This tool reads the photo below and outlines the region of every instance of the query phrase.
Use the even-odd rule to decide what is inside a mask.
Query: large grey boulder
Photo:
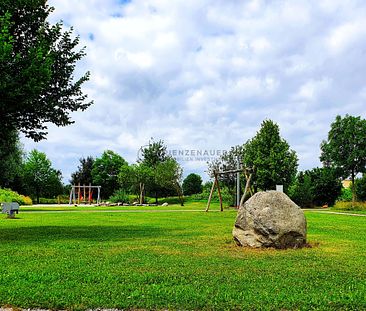
[[[274,191],[268,191],[266,192],[258,192],[240,207],[238,213],[233,232],[234,240],[241,246],[258,248],[265,247],[272,247],[281,249],[288,248],[298,248],[303,247],[306,243],[306,220],[303,212],[285,193]]]

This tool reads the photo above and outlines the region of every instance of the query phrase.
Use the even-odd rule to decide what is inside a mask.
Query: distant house
[[[345,188],[350,188],[350,187],[352,183],[353,182],[349,179],[344,179],[346,180],[342,180],[342,186]]]

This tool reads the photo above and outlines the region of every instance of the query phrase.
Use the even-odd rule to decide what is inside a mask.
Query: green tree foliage
[[[87,185],[92,184],[93,180],[92,179],[92,170],[94,162],[94,158],[90,156],[86,157],[88,158],[81,158],[79,159],[80,163],[76,172],[72,173],[70,182],[72,185],[76,185],[80,184],[83,185]]]
[[[121,156],[110,150],[104,151],[101,157],[95,159],[92,170],[92,176],[93,184],[96,185],[101,186],[101,196],[104,198],[108,198],[119,188],[118,177],[121,167],[129,164],[121,157]]]
[[[337,199],[337,201],[350,202],[352,201],[352,190],[350,188],[346,188],[342,187],[340,196]]]
[[[123,189],[119,189],[114,192],[112,196],[109,197],[108,201],[109,201],[113,203],[129,203],[129,198],[127,192]]]
[[[124,165],[120,167],[118,174],[118,178],[117,178],[120,188],[127,192],[128,193],[134,193],[134,188],[135,180],[133,165]]]
[[[307,174],[303,172],[299,172],[293,184],[289,187],[288,192],[289,195],[292,200],[297,204],[302,207],[312,207],[314,203],[313,202],[314,197],[313,194],[312,184],[311,177]]]
[[[168,156],[164,161],[158,163],[155,169],[155,181],[160,188],[170,189],[174,189],[177,194],[182,197],[181,183],[182,177],[182,173],[183,173],[182,169],[176,160]],[[181,201],[182,206],[184,201]]]
[[[347,115],[343,118],[339,115],[331,125],[327,141],[323,141],[321,145],[321,152],[320,160],[327,166],[334,167],[341,178],[346,178],[350,177],[354,186],[356,174],[366,172],[366,120],[356,117]],[[353,189],[353,205],[355,200],[355,193]]]
[[[337,175],[335,170],[331,168],[327,167],[321,168],[315,168],[309,171],[308,173],[311,179],[313,192],[313,203],[317,206],[321,206],[327,204],[331,206],[334,205],[336,199],[341,193],[342,185],[340,180]]]
[[[76,63],[85,55],[84,50],[75,50],[79,42],[79,37],[72,38],[72,30],[63,32],[61,23],[50,25],[47,19],[53,8],[49,7],[44,0],[1,0],[0,5],[0,70],[1,74],[0,85],[0,111],[1,137],[7,132],[17,130],[23,132],[27,136],[37,141],[45,138],[47,133],[46,121],[59,126],[64,126],[73,123],[70,117],[70,112],[86,109],[91,103],[85,102],[87,96],[82,93],[81,85],[89,79],[89,72],[78,79],[73,76]]]
[[[30,197],[26,197],[23,195],[21,195],[17,192],[13,191],[9,189],[1,189],[0,187],[0,202],[16,202],[20,205],[32,205],[33,202],[32,201]]]
[[[154,173],[153,169],[142,163],[134,164],[130,166],[125,165],[120,168],[120,171],[118,176],[118,180],[121,187],[123,189],[129,193],[137,194],[139,197],[140,204],[144,203],[144,196],[145,192],[149,190],[149,186],[150,187],[154,180]]]
[[[149,167],[154,168],[157,164],[162,162],[166,160],[168,156],[167,153],[167,148],[162,140],[157,141],[157,142],[152,139],[151,138],[148,145],[144,147],[141,148],[142,154],[141,153],[142,158],[139,159],[139,162],[141,162]]]
[[[358,201],[366,201],[366,174],[363,174],[362,178],[359,178],[355,180],[355,190],[356,196]]]
[[[342,185],[334,169],[327,167],[315,168],[298,174],[295,181],[289,188],[289,197],[301,207],[322,206],[326,204],[332,206],[341,193]]]
[[[0,138],[0,187],[11,188],[15,190],[22,190],[21,170],[23,159],[23,151],[19,139],[18,133],[15,131],[10,131]]]
[[[191,196],[192,201],[193,200],[197,200],[201,201],[201,200],[207,203],[207,199],[208,199],[212,186],[213,182],[212,181],[208,181],[203,184],[203,188],[202,193],[195,194]],[[224,206],[234,206],[236,202],[235,203],[235,198],[229,190],[227,186],[223,185],[225,186],[221,187],[220,186],[221,194]],[[212,202],[219,202],[219,198],[217,190],[213,192],[212,198]]]
[[[23,173],[24,177],[24,181],[27,193],[28,194],[36,198],[38,204],[40,196],[51,197],[55,197],[63,192],[63,186],[61,180],[61,172],[53,168],[51,161],[47,158],[45,153],[40,152],[34,149],[29,154],[24,164]]]
[[[268,190],[275,189],[276,184],[280,184],[284,185],[285,192],[294,179],[296,175],[298,163],[298,159],[295,151],[291,150],[288,143],[280,137],[279,126],[269,119],[262,122],[261,127],[255,136],[255,137],[245,143],[243,149],[243,162],[246,167],[251,167],[255,170],[252,178],[254,187],[260,190]]]
[[[158,198],[164,196],[172,195],[176,195],[178,190],[180,194],[182,190],[177,188],[176,183],[171,182],[174,178],[171,176],[177,176],[181,175],[181,169],[178,163],[167,154],[167,149],[162,140],[156,142],[152,138],[147,147],[141,147],[142,154],[138,162],[148,167],[152,170],[153,174],[153,178],[148,186],[148,194],[156,199],[156,203],[158,203]],[[167,169],[172,171],[162,172],[161,166],[162,167],[165,165]],[[162,176],[166,176],[164,177],[167,178],[167,182],[163,180]]]
[[[190,195],[200,193],[203,191],[202,180],[201,176],[197,174],[191,173],[185,178],[182,185],[183,193],[185,195]]]

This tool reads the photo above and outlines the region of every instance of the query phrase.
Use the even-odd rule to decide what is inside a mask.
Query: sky
[[[25,150],[37,149],[46,153],[56,169],[61,169],[65,183],[77,168],[81,157],[100,156],[104,150],[110,149],[120,154],[130,163],[135,163],[139,148],[148,143],[151,138],[163,140],[169,150],[193,150],[193,156],[179,158],[185,176],[193,172],[201,174],[204,180],[208,180],[206,162],[197,156],[197,150],[202,152],[216,150],[216,154],[245,142],[256,134],[263,120],[270,119],[279,124],[281,135],[298,154],[300,171],[319,166],[320,143],[324,140],[336,116],[348,114],[365,118],[366,84],[366,1],[322,0],[275,1],[265,0],[240,1],[234,0],[53,0],[48,3],[56,9],[50,17],[51,24],[62,20],[66,29],[72,26],[75,34],[80,36],[80,48],[85,46],[87,55],[76,65],[75,78],[89,70],[91,74],[90,81],[84,84],[83,90],[94,103],[88,110],[71,114],[75,124],[60,128],[50,125],[47,140],[36,143],[22,137]]]

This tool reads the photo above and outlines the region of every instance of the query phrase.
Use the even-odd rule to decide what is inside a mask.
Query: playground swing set
[[[213,193],[215,189],[216,186],[217,188],[220,204],[220,211],[223,211],[223,203],[218,177],[221,175],[237,173],[237,208],[239,208],[244,202],[247,192],[249,191],[252,196],[253,194],[250,185],[253,169],[251,168],[237,168],[239,169],[224,171],[213,171],[214,179],[208,200],[206,210],[204,211],[208,212],[210,207],[211,202]],[[239,203],[240,191],[240,173],[243,172],[245,176],[246,180],[246,183],[244,192]]]
[[[87,185],[82,185],[78,184],[80,185],[72,185],[72,187],[70,191],[69,204],[69,205],[73,204],[76,205],[83,204],[87,204],[91,205],[93,202],[93,196],[95,189],[97,193],[96,204],[99,204],[101,200],[100,195],[101,190],[101,186],[92,186],[91,184]]]

